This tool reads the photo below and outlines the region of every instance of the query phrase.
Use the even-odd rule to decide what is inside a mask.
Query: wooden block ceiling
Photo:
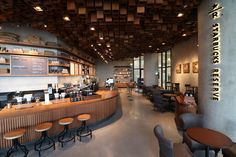
[[[46,30],[61,38],[67,43],[80,49],[92,56],[100,58],[104,60],[117,60],[129,57],[136,57],[144,53],[158,52],[168,48],[178,41],[183,39],[197,32],[197,8],[200,0],[0,0],[0,22],[12,22],[24,25],[30,25],[35,28]],[[33,8],[36,6],[40,6],[43,11],[37,11]],[[69,21],[65,21],[62,17],[69,16]],[[177,17],[179,13],[183,13],[183,17]],[[96,30],[90,30],[93,26]]]

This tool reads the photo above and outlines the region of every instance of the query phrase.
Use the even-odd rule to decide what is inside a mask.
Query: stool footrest
[[[86,125],[86,121],[82,121],[82,126],[78,129],[77,130],[77,137],[78,135],[80,142],[82,137],[90,136],[92,139],[92,130]]]
[[[13,145],[12,146],[7,152],[6,157],[10,157],[11,154],[18,151],[18,148],[20,148],[20,149],[25,155],[23,156],[27,157],[29,151],[25,145],[21,145],[18,140],[19,139],[13,139],[12,142],[13,140]]]
[[[47,131],[43,131],[42,134],[42,135],[38,141],[37,140],[34,146],[35,151],[38,151],[39,152],[39,156],[41,156],[41,151],[47,150],[53,147],[54,151],[55,149],[55,141],[51,138],[48,136]],[[48,141],[48,145],[47,143]]]
[[[58,140],[61,144],[62,148],[64,144],[65,143],[66,143],[73,140],[74,143],[75,141],[75,136],[69,128],[69,127],[70,126],[66,125],[65,124],[64,129],[58,136]],[[69,138],[68,136],[69,134]]]

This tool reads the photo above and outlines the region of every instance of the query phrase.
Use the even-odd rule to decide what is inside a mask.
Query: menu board
[[[43,75],[48,73],[48,61],[46,57],[40,57],[28,56],[12,55],[11,58],[11,74],[14,75]]]

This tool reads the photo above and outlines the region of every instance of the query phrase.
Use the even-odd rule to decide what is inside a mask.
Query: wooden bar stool
[[[45,122],[47,123],[43,123],[36,126],[35,129],[36,132],[42,133],[42,134],[39,140],[36,141],[34,147],[35,151],[38,151],[39,152],[39,156],[41,156],[41,151],[49,149],[53,147],[54,151],[55,149],[55,141],[51,138],[48,136],[48,130],[52,128],[52,123],[50,122]]]
[[[64,118],[59,120],[59,125],[60,125],[64,126],[64,130],[58,135],[58,140],[61,144],[62,148],[64,144],[64,143],[68,142],[72,140],[75,142],[75,136],[69,128],[69,125],[73,122],[73,118]],[[68,136],[69,134],[69,138]]]
[[[78,129],[77,130],[77,136],[79,136],[79,140],[81,141],[81,138],[84,137],[89,136],[89,134],[92,139],[92,130],[86,125],[86,121],[88,121],[91,117],[91,115],[89,114],[82,114],[80,115],[76,118],[80,121],[81,121],[82,124],[80,128]]]
[[[27,157],[28,152],[29,152],[26,146],[21,144],[20,143],[18,139],[24,135],[26,131],[25,129],[18,129],[16,130],[15,130],[8,132],[4,134],[4,139],[8,140],[12,140],[12,144],[11,148],[7,151],[6,157],[8,157],[13,153],[18,151],[18,149],[19,147],[21,151],[25,154],[24,157]]]

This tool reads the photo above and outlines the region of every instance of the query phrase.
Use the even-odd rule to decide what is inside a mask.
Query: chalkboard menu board
[[[44,75],[48,74],[48,62],[47,58],[43,57],[25,56],[20,56],[16,55],[14,56],[15,55],[11,56],[11,74],[14,75]]]

